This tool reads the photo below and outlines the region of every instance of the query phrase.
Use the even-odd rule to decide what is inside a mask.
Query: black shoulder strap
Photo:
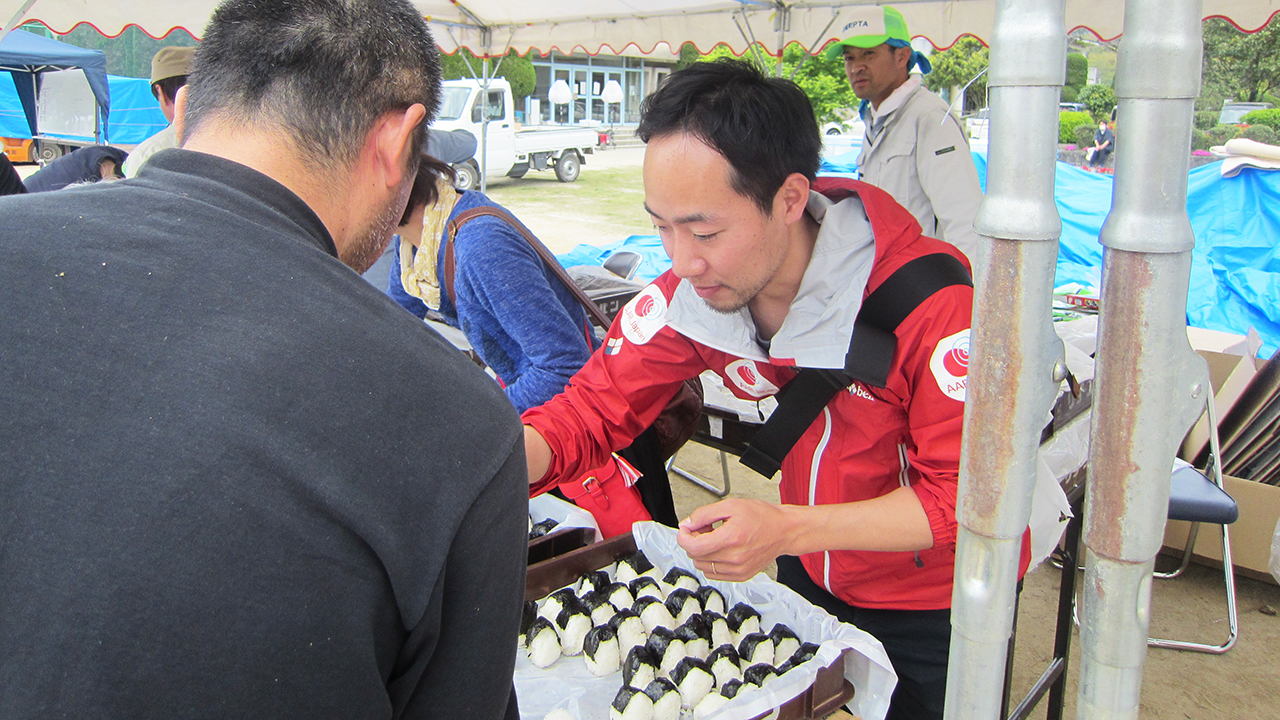
[[[856,380],[878,388],[885,388],[896,350],[896,329],[920,304],[940,290],[955,285],[973,286],[965,266],[954,256],[942,252],[919,257],[903,265],[865,298],[855,322],[843,370],[804,368],[777,394],[778,406],[757,433],[741,458],[741,462],[766,477],[771,477],[779,470],[786,455],[835,395]]]

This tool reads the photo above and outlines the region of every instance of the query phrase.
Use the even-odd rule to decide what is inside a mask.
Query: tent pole
[[[1065,374],[1062,345],[1052,326],[1052,293],[1061,224],[1053,197],[1060,90],[1065,78],[1066,37],[1065,0],[997,0],[989,74],[991,125],[987,191],[974,224],[982,242],[976,262],[975,295],[957,510],[958,532],[945,718],[995,720],[1001,710],[1008,645],[1012,632],[1022,540],[1030,516],[1040,437]]]
[[[777,55],[775,69],[775,76],[779,78],[783,76],[783,57],[786,41],[786,33],[789,29],[790,21],[790,9],[778,1],[775,13],[775,27],[778,36],[777,41]]]
[[[0,42],[10,32],[21,24],[21,20],[34,4],[37,0],[26,0],[22,6],[18,9],[0,31]]]
[[[489,123],[489,108],[488,103],[490,80],[490,70],[489,65],[492,46],[492,32],[490,28],[486,27],[481,29],[484,56],[482,60],[481,121],[480,156],[480,170],[479,187],[481,192],[487,192],[487,131]]]
[[[1100,319],[1084,527],[1086,565],[1081,620],[1081,666],[1077,708],[1079,717],[1103,720],[1138,718],[1142,673],[1147,648],[1152,570],[1166,524],[1172,462],[1181,438],[1200,415],[1210,388],[1206,364],[1191,349],[1186,333],[1186,311],[1194,238],[1186,208],[1190,143],[1194,106],[1201,78],[1201,0],[1128,0],[1125,4],[1124,31],[1118,53],[1116,82],[1120,139],[1117,144],[1112,208],[1100,235],[1104,250]]]

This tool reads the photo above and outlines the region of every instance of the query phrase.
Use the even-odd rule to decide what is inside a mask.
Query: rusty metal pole
[[[1011,635],[1022,540],[1029,521],[1040,435],[1047,422],[1064,372],[1062,344],[1052,328],[1052,293],[1061,224],[1053,198],[1060,91],[1065,78],[1066,34],[1063,0],[1001,0],[997,4],[988,83],[991,111],[987,193],[974,224],[982,238],[974,310],[957,515],[959,524],[945,718],[995,719],[1000,714],[1008,643]]]
[[[1105,248],[1091,446],[1084,522],[1086,559],[1081,636],[1082,655],[1078,707],[1078,717],[1102,720],[1138,717],[1142,669],[1146,656],[1152,571],[1167,517],[1171,467],[1178,443],[1201,412],[1209,387],[1206,364],[1191,350],[1186,333],[1186,305],[1194,239],[1186,209],[1190,138],[1201,68],[1201,0],[1127,0],[1115,83],[1119,100],[1115,181],[1112,209],[1100,236]]]

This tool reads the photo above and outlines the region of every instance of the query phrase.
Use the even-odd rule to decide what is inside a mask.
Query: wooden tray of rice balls
[[[881,720],[897,679],[878,641],[856,627],[842,623],[763,574],[741,584],[707,580],[676,544],[676,530],[646,521],[635,525],[632,532],[529,565],[515,682],[522,717],[528,720],[734,720],[822,718],[844,705],[861,720]]]
[[[531,499],[529,503],[529,527],[528,564],[532,565],[586,546],[599,540],[600,534],[595,521],[590,513],[552,495],[545,494]]]

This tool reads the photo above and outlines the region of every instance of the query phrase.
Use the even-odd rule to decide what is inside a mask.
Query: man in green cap
[[[911,47],[908,28],[901,12],[887,6],[848,9],[843,32],[850,35],[826,50],[829,58],[844,56],[846,74],[861,103],[859,110],[867,129],[858,163],[860,178],[887,191],[919,221],[925,234],[951,243],[967,255],[976,272],[979,265],[978,240],[973,223],[982,195],[975,167],[960,122],[950,114],[947,103],[921,85],[919,78],[911,76],[911,68],[918,66],[922,74],[932,71],[928,59]]]
[[[151,64],[151,91],[159,102],[162,113],[171,124],[134,148],[126,159],[123,168],[126,178],[135,176],[139,167],[153,154],[159,150],[178,147],[178,140],[172,124],[174,114],[177,91],[186,84],[195,48],[171,46],[163,48],[154,55]]]

